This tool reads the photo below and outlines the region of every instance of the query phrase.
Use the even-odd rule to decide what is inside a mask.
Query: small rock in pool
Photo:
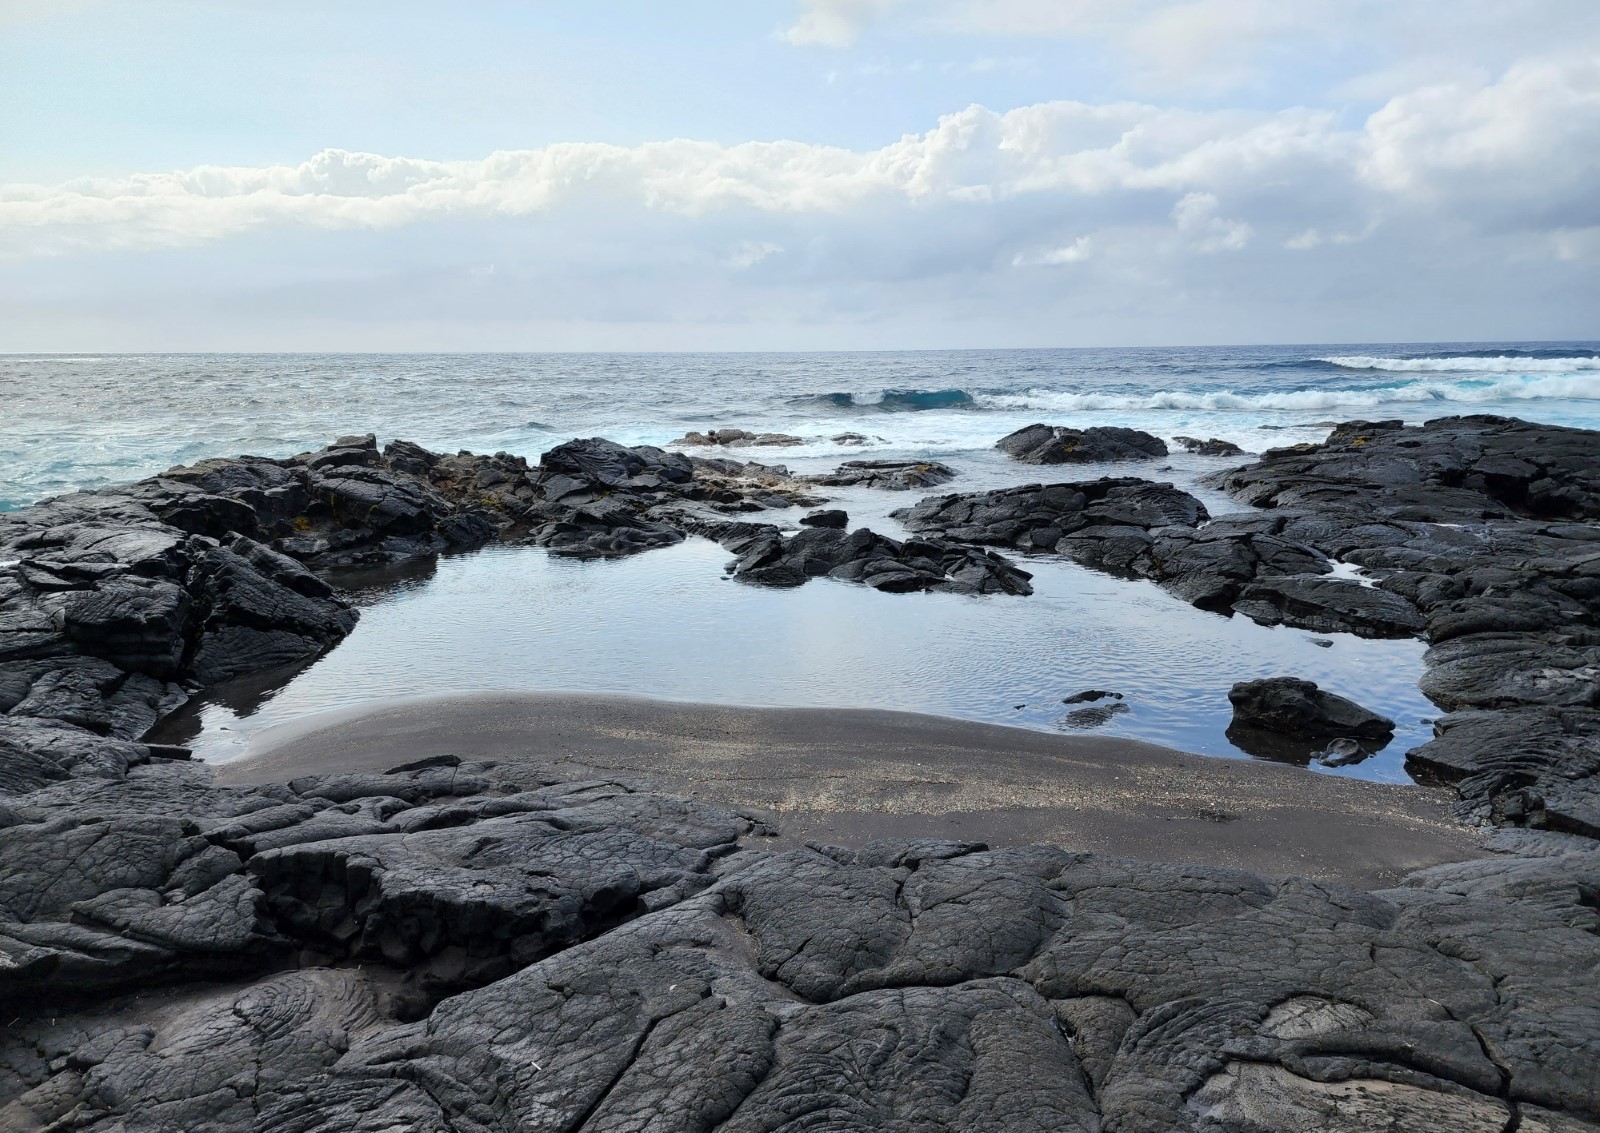
[[[1063,704],[1076,704],[1092,702],[1108,698],[1123,700],[1123,694],[1106,690],[1092,689],[1079,692],[1062,700]]]
[[[1342,767],[1359,763],[1370,757],[1373,753],[1361,745],[1357,740],[1347,737],[1341,737],[1330,741],[1324,750],[1313,755],[1317,762],[1326,767]]]
[[[1321,648],[1331,648],[1334,644],[1332,640],[1323,638],[1313,638],[1310,643]]]
[[[801,525],[826,528],[845,529],[849,521],[847,512],[839,509],[828,509],[814,512],[803,517],[798,521]]]
[[[1067,714],[1063,722],[1068,728],[1085,729],[1099,727],[1109,722],[1113,716],[1130,711],[1129,706],[1119,701],[1105,705],[1100,705],[1076,710]]]
[[[1236,683],[1228,694],[1234,710],[1233,723],[1287,735],[1312,739],[1347,736],[1387,742],[1394,730],[1394,722],[1371,711],[1348,699],[1322,690],[1313,682],[1291,677],[1280,677]]]

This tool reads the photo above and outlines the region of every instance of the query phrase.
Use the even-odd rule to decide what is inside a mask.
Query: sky
[[[878,349],[1234,343],[1564,340],[1600,338],[1600,0],[623,0],[586,3],[389,0],[0,0],[0,351]]]

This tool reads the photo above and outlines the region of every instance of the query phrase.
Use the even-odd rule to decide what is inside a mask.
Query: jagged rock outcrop
[[[602,438],[569,441],[545,453],[528,479],[537,498],[516,517],[533,541],[558,553],[583,557],[617,556],[680,542],[693,525],[685,519],[813,505],[822,502],[782,468],[724,460],[695,459],[649,446],[626,447]]]
[[[1408,753],[1408,767],[1427,781],[1454,783],[1470,816],[1489,821],[1600,835],[1600,783],[1592,736],[1600,733],[1600,526],[1600,433],[1487,416],[1441,418],[1415,428],[1396,422],[1351,422],[1337,426],[1325,443],[1269,451],[1258,463],[1220,474],[1217,485],[1283,519],[1275,535],[1362,568],[1370,600],[1380,594],[1400,598],[1416,611],[1413,621],[1393,624],[1431,642],[1421,690],[1450,713],[1436,723],[1437,739]]]
[[[801,526],[806,526],[839,529],[844,529],[848,527],[849,521],[848,513],[839,509],[827,509],[810,513],[802,517],[799,521]]]
[[[52,501],[0,517],[0,714],[13,718],[62,721],[104,735],[133,739],[186,700],[190,689],[243,673],[309,659],[342,639],[356,623],[356,613],[328,584],[294,560],[238,533],[214,538],[168,525],[150,508],[127,497],[86,495]]]
[[[940,591],[973,594],[1031,594],[1030,575],[998,554],[937,539],[895,540],[863,528],[850,532],[837,528],[809,527],[790,537],[770,527],[729,534],[721,541],[737,554],[729,569],[733,577],[745,582],[774,587],[796,587],[817,576],[865,584],[885,592]]]
[[[793,446],[805,443],[803,438],[787,434],[775,433],[756,433],[738,428],[711,429],[705,432],[691,431],[683,437],[668,443],[680,446],[709,447],[740,447]]]
[[[883,459],[846,461],[833,473],[806,477],[807,482],[823,486],[844,487],[864,487],[887,490],[906,490],[936,486],[956,477],[955,470],[940,462],[928,460],[903,460]]]
[[[1181,435],[1174,437],[1174,441],[1189,453],[1207,456],[1229,457],[1246,455],[1244,450],[1235,443],[1217,438],[1203,439]]]
[[[1159,438],[1139,430],[1108,426],[1083,429],[1035,424],[1023,428],[1001,439],[995,447],[1021,462],[1032,464],[1093,463],[1148,460],[1168,455],[1167,445]]]

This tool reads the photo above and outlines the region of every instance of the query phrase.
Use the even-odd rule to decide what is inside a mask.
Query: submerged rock
[[[1152,459],[1168,455],[1168,448],[1162,440],[1142,431],[1118,427],[1093,427],[1081,430],[1067,427],[1036,424],[1019,430],[1001,439],[995,447],[1021,462],[1032,464],[1094,463]]]
[[[1087,729],[1103,726],[1117,715],[1130,712],[1129,706],[1119,700],[1108,704],[1098,705],[1077,709],[1066,714],[1063,723],[1068,727],[1078,729]]]

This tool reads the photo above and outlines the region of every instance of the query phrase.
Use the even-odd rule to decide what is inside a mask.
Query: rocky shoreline
[[[26,1129],[795,1129],[800,1128],[1585,1130],[1600,1123],[1600,434],[1497,418],[1340,424],[1323,444],[1275,450],[1214,480],[1254,510],[1213,520],[1199,500],[1171,486],[1127,477],[931,497],[897,513],[914,538],[766,521],[823,502],[826,486],[928,487],[954,470],[855,462],[829,477],[594,440],[568,442],[540,458],[440,454],[357,436],[301,458],[214,460],[125,487],[62,497],[0,519],[0,996],[9,1024],[0,1045],[0,1127]],[[1448,713],[1407,762],[1419,778],[1455,788],[1463,820],[1498,828],[1496,856],[1421,871],[1380,893],[1234,870],[928,839],[874,842],[860,849],[763,849],[773,819],[608,781],[534,782],[525,769],[442,757],[381,772],[320,773],[269,786],[222,786],[183,753],[139,738],[197,688],[321,654],[356,624],[328,572],[519,538],[567,555],[627,555],[695,535],[724,543],[743,582],[787,586],[821,575],[892,589],[1027,595],[1027,573],[1003,553],[1062,555],[1097,569],[1150,580],[1200,607],[1308,629],[1428,640],[1425,692]],[[1038,425],[1018,458],[1071,463],[1087,438]],[[1143,434],[1100,430],[1122,460],[1155,455]]]

